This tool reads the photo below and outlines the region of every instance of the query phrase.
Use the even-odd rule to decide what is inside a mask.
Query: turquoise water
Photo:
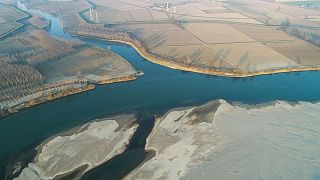
[[[300,1],[284,2],[289,5],[302,7],[306,8],[319,10],[320,8],[320,1],[313,0],[311,1]]]
[[[96,118],[110,114],[131,110],[143,111],[152,114],[160,114],[174,107],[181,106],[188,106],[206,102],[210,100],[221,98],[230,101],[238,101],[246,103],[261,103],[276,100],[301,101],[320,101],[320,73],[316,72],[287,73],[283,74],[258,76],[250,78],[230,78],[204,75],[176,70],[172,70],[152,63],[144,59],[132,48],[126,45],[98,40],[84,38],[82,40],[89,44],[95,45],[104,48],[109,48],[126,59],[139,70],[142,70],[145,74],[134,81],[99,86],[94,90],[70,96],[43,104],[24,110],[0,120],[0,159],[7,156],[17,153],[24,148],[54,134],[84,123]],[[52,26],[49,32],[54,36],[71,39],[74,38],[63,32],[59,19],[49,14],[42,14],[52,21]]]

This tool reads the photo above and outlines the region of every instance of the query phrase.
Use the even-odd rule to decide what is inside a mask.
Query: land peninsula
[[[51,24],[46,20],[36,15],[22,21],[25,27],[11,36],[3,38],[0,42],[0,77],[1,81],[0,90],[0,117],[17,111],[23,108],[32,106],[54,99],[73,94],[93,89],[96,84],[103,84],[134,80],[142,73],[137,70],[127,61],[120,56],[109,50],[104,49],[85,44],[78,40],[68,40],[52,37],[45,29]],[[5,12],[10,13],[6,16],[9,16],[16,11],[19,15],[23,12],[9,5],[0,6],[3,8],[8,8]]]
[[[228,1],[212,4],[212,1],[202,0],[185,1],[181,0],[171,1],[167,3],[156,3],[152,1],[138,1],[134,0],[126,1],[115,0],[105,1],[96,0],[86,1],[82,0],[50,2],[38,0],[32,0],[28,5],[33,8],[53,13],[61,17],[66,31],[75,35],[92,37],[121,42],[131,45],[146,59],[158,64],[171,68],[200,73],[223,76],[238,77],[244,77],[267,74],[297,71],[319,70],[319,59],[320,55],[318,10],[297,7],[278,2],[268,2],[259,0],[241,1]]]

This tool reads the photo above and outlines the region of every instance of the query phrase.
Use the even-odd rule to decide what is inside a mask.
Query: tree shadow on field
[[[191,59],[193,64],[194,64],[198,63],[201,59],[201,55],[203,54],[204,50],[203,48],[198,48],[197,50],[193,52],[190,56]]]

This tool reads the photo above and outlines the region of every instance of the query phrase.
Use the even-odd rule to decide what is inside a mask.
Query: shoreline
[[[2,110],[0,106],[0,119],[8,116],[21,110],[31,107],[57,99],[68,96],[95,89],[96,84],[97,85],[101,85],[115,83],[130,81],[136,80],[139,76],[143,75],[143,72],[138,70],[131,65],[127,60],[124,61],[127,61],[130,65],[130,66],[134,68],[135,72],[135,73],[130,75],[119,77],[108,79],[100,78],[102,79],[97,80],[93,80],[87,79],[87,83],[85,86],[79,87],[75,87],[70,90],[70,88],[67,88],[67,89],[57,93],[50,93],[44,96],[43,96],[32,98],[21,103],[10,107],[3,107],[3,109]],[[30,13],[26,12],[15,6],[3,4],[1,2],[0,5],[2,4],[3,5],[8,6],[24,13],[27,15],[25,18],[18,20],[20,21],[31,18],[32,17]],[[19,29],[26,26],[24,23],[19,23],[22,25]],[[50,20],[48,28],[52,24]],[[55,16],[53,12],[48,12]],[[27,94],[26,96],[22,96],[24,97],[28,96]],[[1,41],[2,37],[0,37]],[[61,23],[63,24],[62,20]]]
[[[256,76],[263,75],[269,75],[283,73],[295,72],[314,71],[319,71],[320,67],[303,67],[285,68],[261,71],[253,72],[229,72],[225,71],[213,70],[197,67],[187,66],[180,64],[172,62],[167,61],[163,58],[159,59],[148,53],[143,50],[135,45],[133,43],[121,40],[110,40],[104,39],[111,42],[116,42],[125,44],[129,45],[135,49],[141,56],[147,60],[156,64],[160,65],[173,69],[191,72],[202,74],[219,76],[228,77],[243,78]]]
[[[85,32],[79,33],[79,30],[74,32],[69,32],[71,36],[80,37],[85,37],[104,40],[111,42],[115,42],[128,45],[135,49],[139,54],[140,56],[153,63],[172,69],[190,72],[202,74],[234,78],[243,78],[256,76],[263,75],[269,75],[283,73],[295,72],[312,71],[316,71],[320,70],[320,66],[318,67],[301,67],[283,68],[266,70],[262,71],[252,72],[246,72],[236,71],[232,72],[230,71],[216,70],[198,67],[193,67],[188,65],[184,65],[176,62],[169,61],[162,57],[159,58],[145,51],[143,47],[139,47],[134,43],[129,41],[119,40],[111,40],[104,37],[99,37],[99,34],[94,35],[93,31],[91,35],[85,33],[91,33],[89,32]],[[88,86],[83,88],[83,87],[78,90],[71,91],[66,93],[49,94],[49,95],[32,99],[15,106],[7,108],[2,109],[0,112],[0,119],[18,111],[27,108],[31,107],[56,99],[71,95],[76,94],[94,89],[96,84],[97,85],[109,84],[113,83],[131,81],[135,80],[139,76],[141,75],[139,71],[136,70],[136,74],[123,77],[114,78],[110,79],[104,79],[97,81],[92,81],[88,80]],[[26,19],[31,17],[30,14]],[[61,21],[62,25],[64,23]],[[51,14],[55,14],[51,12]]]
[[[84,86],[76,88],[71,89],[69,88],[58,93],[54,93],[43,96],[33,98],[17,105],[0,110],[0,119],[8,116],[11,114],[19,112],[21,110],[36,106],[53,100],[77,94],[95,89],[96,85],[102,85],[116,83],[131,81],[135,80],[140,76],[138,70],[135,75],[133,75],[121,77],[109,79],[100,80],[96,82],[92,82],[88,80],[88,84]]]
[[[139,47],[135,44],[131,42],[117,39],[109,39],[105,37],[101,37],[98,33],[96,34],[93,32],[77,31],[72,34],[71,32],[72,36],[79,37],[83,37],[103,40],[111,42],[115,42],[128,45],[135,49],[139,54],[141,56],[147,60],[151,62],[171,69],[184,71],[202,74],[209,75],[234,78],[244,78],[257,76],[264,75],[269,75],[283,73],[297,72],[312,71],[320,71],[320,66],[312,66],[290,67],[286,68],[268,69],[261,71],[252,72],[236,71],[233,72],[231,71],[216,70],[198,67],[194,67],[181,64],[175,62],[169,61],[162,57],[158,58]]]
[[[98,158],[97,160],[88,158],[84,160],[79,164],[77,164],[77,160],[73,159],[73,156],[68,157],[71,161],[74,160],[71,164],[69,163],[67,167],[59,167],[58,170],[54,169],[55,173],[51,174],[50,171],[35,169],[40,171],[43,176],[51,177],[49,179],[63,178],[67,178],[70,176],[80,177],[87,172],[100,165],[106,162],[116,156],[124,152],[120,151],[124,151],[134,135],[139,125],[138,124],[135,116],[128,115],[126,117],[128,121],[121,125],[118,121],[122,121],[121,116],[117,116],[100,119],[95,119],[87,123],[54,135],[44,140],[38,145],[35,148],[36,154],[32,161],[28,162],[37,165],[41,164],[45,166],[48,165],[45,161],[46,153],[52,153],[50,149],[45,146],[50,146],[55,147],[55,144],[66,144],[61,139],[66,139],[69,141],[73,141],[72,139],[68,139],[70,137],[80,138],[87,137],[90,144],[97,143],[103,139],[107,139],[109,144],[116,143],[117,149],[111,149],[107,151],[103,154],[99,154],[99,151],[97,151],[101,159]],[[95,139],[90,136],[90,134],[97,131],[108,130],[104,132],[112,131],[117,137],[111,136],[107,133],[107,134],[100,133]],[[68,150],[71,150],[74,145],[79,145],[82,149],[81,143],[77,144],[63,146]],[[75,150],[76,156],[81,157],[82,150]],[[125,138],[120,141],[113,141],[122,136]],[[28,166],[21,169],[21,172],[28,168],[34,167],[35,166]],[[111,124],[115,122],[118,126],[118,129]],[[53,157],[56,161],[58,157]],[[87,146],[82,148],[88,148]],[[101,146],[100,149],[104,149]],[[64,153],[62,150],[60,153]]]
[[[40,104],[44,103],[57,99],[68,96],[91,90],[95,88],[95,85],[91,84],[88,84],[84,86],[83,87],[71,89],[71,90],[67,88],[67,89],[62,91],[58,93],[45,95],[45,96],[36,97],[21,103],[15,106],[6,108],[1,111],[0,112],[0,118],[3,118],[8,116],[11,114],[19,112],[21,110],[36,106]]]

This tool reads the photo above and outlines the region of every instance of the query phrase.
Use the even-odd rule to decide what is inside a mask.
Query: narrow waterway
[[[24,148],[29,147],[43,139],[51,136],[59,132],[66,130],[84,123],[96,118],[129,110],[134,110],[140,112],[147,112],[147,114],[160,114],[172,108],[180,106],[188,106],[203,103],[211,100],[220,98],[229,101],[238,101],[246,103],[261,103],[276,100],[299,101],[320,101],[320,73],[316,72],[284,73],[286,74],[267,75],[248,78],[230,78],[204,75],[174,70],[149,62],[143,58],[130,46],[117,43],[113,43],[95,39],[81,38],[86,43],[112,50],[126,59],[138,69],[143,71],[145,74],[134,81],[97,86],[98,87],[94,90],[70,96],[43,104],[18,112],[0,120],[0,159],[13,156]],[[51,27],[49,31],[55,37],[71,39],[75,38],[63,32],[59,18],[46,13],[40,12],[42,16],[51,21]],[[121,162],[116,159],[115,162],[120,168]],[[130,156],[129,154],[125,159],[130,162]],[[138,154],[139,148],[132,151]]]

